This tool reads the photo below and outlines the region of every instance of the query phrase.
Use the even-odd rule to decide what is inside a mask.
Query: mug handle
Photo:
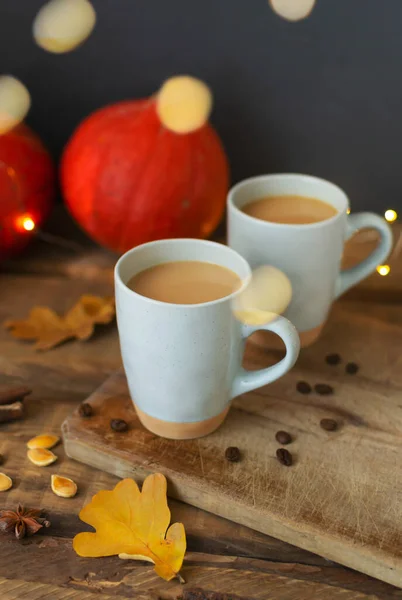
[[[337,280],[335,290],[335,298],[337,298],[349,289],[372,273],[378,265],[382,264],[389,255],[392,248],[393,238],[391,229],[381,216],[371,213],[363,212],[348,216],[347,225],[347,231],[345,241],[349,239],[359,230],[363,228],[368,228],[376,230],[380,235],[380,244],[367,258],[357,265],[340,273]]]
[[[293,324],[284,317],[278,316],[274,321],[268,324],[254,326],[242,324],[242,337],[244,341],[253,333],[259,330],[270,331],[275,333],[284,341],[286,348],[286,355],[281,361],[272,366],[255,371],[248,371],[241,367],[233,382],[232,393],[232,398],[261,387],[278,379],[288,372],[293,366],[298,358],[300,347],[300,340],[296,329]]]

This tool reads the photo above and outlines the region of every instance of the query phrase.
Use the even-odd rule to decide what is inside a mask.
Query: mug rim
[[[114,268],[114,274],[115,284],[126,293],[134,297],[155,305],[172,308],[179,308],[192,309],[215,305],[232,300],[245,290],[251,280],[252,274],[250,265],[239,253],[228,246],[214,241],[195,238],[168,238],[157,240],[141,244],[125,252],[117,261]],[[183,304],[166,302],[147,297],[137,293],[126,285],[122,279],[120,271],[122,265],[128,257],[147,248],[159,245],[169,245],[172,243],[181,244],[196,243],[200,245],[208,245],[227,252],[236,256],[247,272],[247,276],[241,280],[242,285],[230,294],[219,299],[193,304]],[[216,264],[209,261],[201,260],[198,262],[206,262],[210,264]]]
[[[282,228],[287,227],[291,229],[295,229],[299,228],[306,229],[315,229],[329,225],[341,218],[344,214],[344,210],[338,211],[336,215],[324,220],[312,223],[304,223],[300,224],[294,223],[280,223],[268,221],[247,214],[238,207],[234,200],[234,196],[240,189],[253,183],[268,180],[272,180],[285,179],[289,177],[297,178],[319,183],[336,190],[341,196],[344,201],[345,207],[345,211],[350,208],[349,198],[341,187],[334,183],[326,179],[311,175],[299,173],[275,173],[255,176],[244,179],[232,186],[228,193],[227,200],[228,209],[232,210],[240,217],[255,223],[257,222],[269,227]]]

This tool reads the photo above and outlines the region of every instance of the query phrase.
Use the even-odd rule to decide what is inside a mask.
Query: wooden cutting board
[[[344,302],[336,305],[323,337],[316,345],[303,351],[295,368],[278,382],[235,400],[227,420],[220,430],[203,439],[188,441],[171,441],[159,438],[143,429],[135,415],[128,394],[124,374],[112,375],[88,400],[94,408],[94,417],[81,419],[76,412],[64,422],[63,431],[66,452],[70,457],[122,477],[142,478],[150,472],[163,472],[168,478],[170,495],[193,505],[278,538],[398,586],[402,587],[402,312],[399,305],[379,305]],[[274,434],[279,430],[287,430],[295,441],[287,447],[294,457],[294,466],[283,467],[274,456],[278,445]],[[246,367],[259,368],[279,359],[279,353],[264,351],[250,344],[246,354]],[[312,383],[330,383],[334,389],[333,396],[302,395],[295,390],[299,379]],[[226,462],[224,454],[227,446],[238,446],[244,459],[236,464]],[[108,426],[111,418],[124,418],[131,426],[127,433],[115,433]],[[331,433],[320,428],[320,420],[327,417],[338,420],[339,430]],[[338,351],[344,361],[337,367],[326,365],[325,354]],[[357,375],[345,374],[345,364],[353,360],[361,366]]]

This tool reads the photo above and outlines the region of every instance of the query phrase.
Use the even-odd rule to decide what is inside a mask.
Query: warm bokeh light
[[[208,120],[212,107],[212,95],[210,90],[205,83],[195,78],[188,76],[176,76],[169,79],[164,83],[158,94],[157,101],[157,110],[159,118],[164,126],[174,132],[180,134],[190,133],[202,127]]]
[[[5,134],[19,124],[25,117],[30,107],[31,101],[29,92],[22,82],[15,78],[9,75],[2,75],[0,78],[0,135]]]
[[[71,51],[86,40],[92,32],[96,22],[96,15],[93,5],[87,0],[50,0],[48,3],[44,4],[37,14],[33,26],[33,32],[34,38],[38,45],[47,51],[59,54]]]
[[[31,216],[27,215],[22,215],[17,218],[16,223],[16,228],[20,231],[33,231],[35,228],[35,223]]]
[[[394,222],[398,217],[397,213],[396,211],[392,209],[387,209],[384,215],[386,220],[389,222]]]
[[[269,3],[272,9],[281,17],[289,21],[298,21],[305,18],[310,14],[314,7],[316,0],[269,0]]]
[[[391,269],[389,265],[381,265],[377,266],[377,271],[381,276],[385,276],[389,274]]]
[[[31,231],[35,228],[35,224],[33,220],[30,218],[25,218],[23,224],[23,228],[27,231]]]
[[[237,319],[246,324],[251,325],[261,325],[270,322],[285,311],[291,301],[292,295],[292,287],[289,278],[280,270],[272,266],[261,266],[253,271],[250,282],[244,291],[235,299],[234,311]]]

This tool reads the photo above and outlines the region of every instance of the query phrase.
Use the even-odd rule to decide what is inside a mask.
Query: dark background
[[[319,0],[309,19],[296,23],[287,23],[274,14],[265,0],[93,0],[98,19],[94,33],[82,47],[67,55],[52,55],[38,48],[32,40],[32,21],[43,0],[0,0],[0,71],[20,77],[32,94],[33,104],[28,121],[40,134],[56,157],[80,120],[97,107],[125,98],[150,95],[171,74],[189,73],[204,79],[214,91],[215,107],[212,118],[224,142],[231,164],[233,181],[256,174],[280,171],[306,172],[328,178],[343,186],[350,196],[353,210],[380,210],[402,207],[402,0]]]

